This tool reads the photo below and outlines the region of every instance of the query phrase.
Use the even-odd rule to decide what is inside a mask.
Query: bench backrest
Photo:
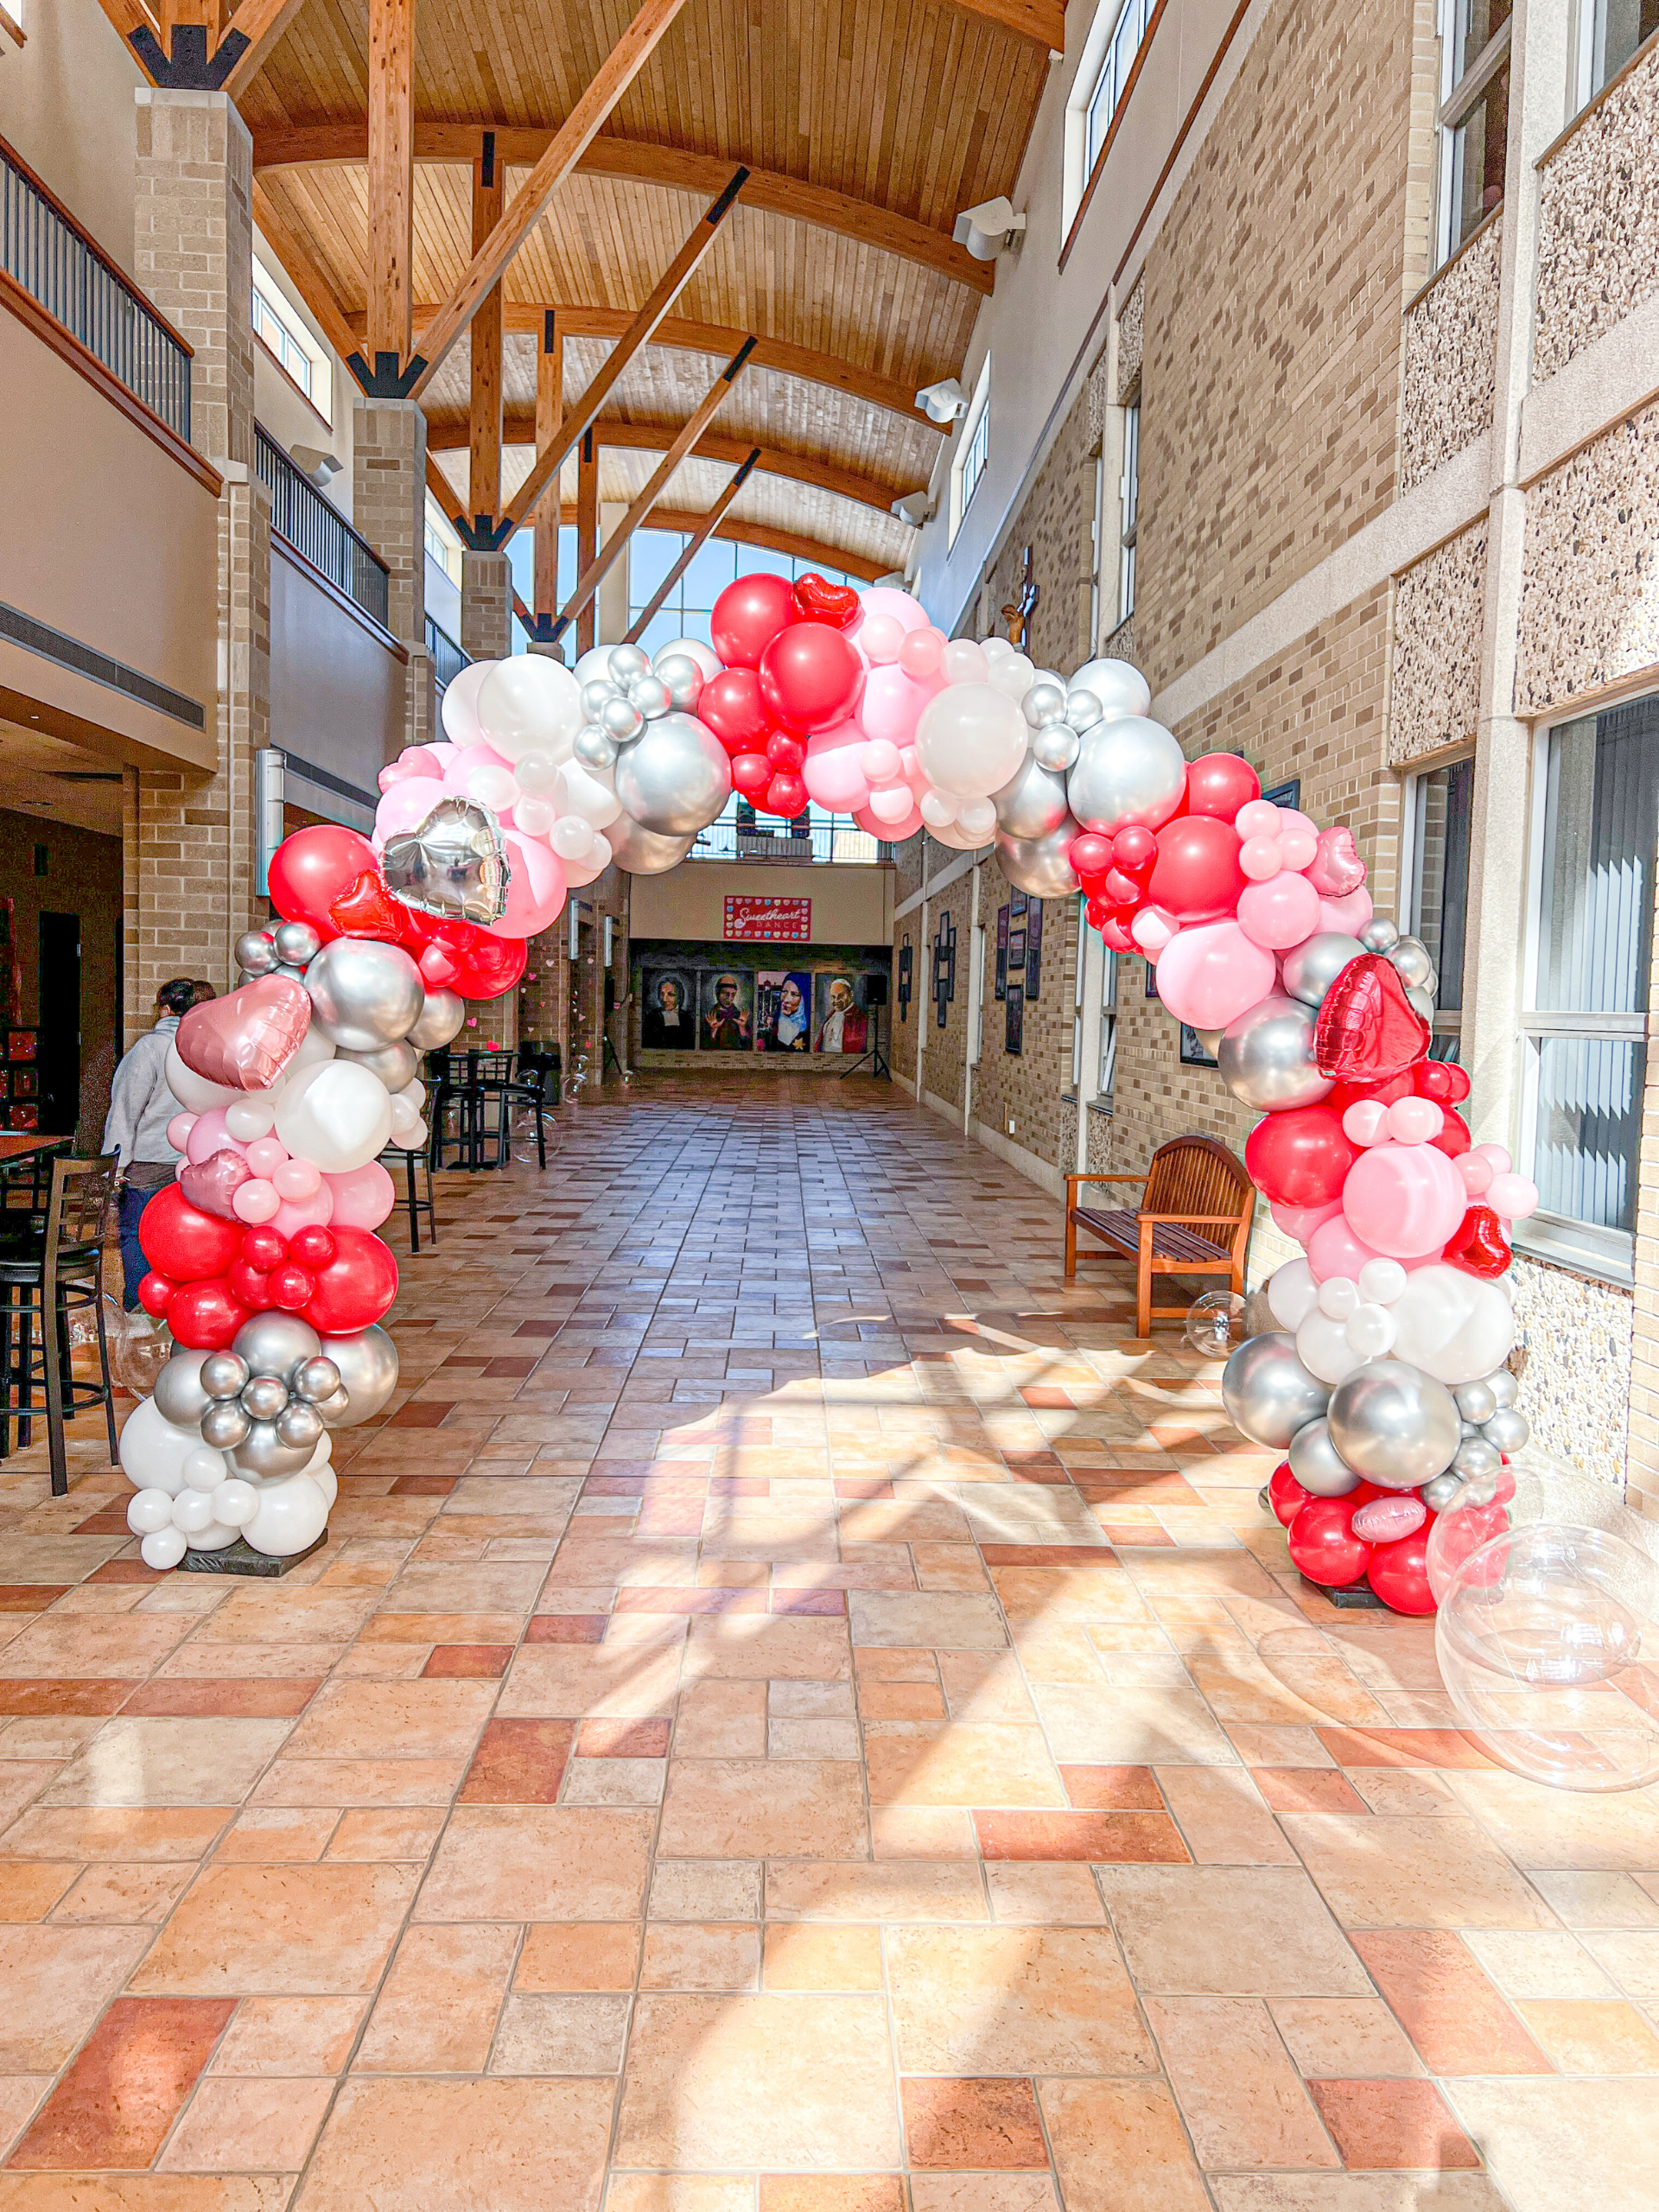
[[[1144,1211],[1190,1216],[1227,1216],[1241,1221],[1252,1208],[1254,1192],[1243,1164],[1223,1145],[1212,1139],[1195,1135],[1179,1138],[1163,1146],[1152,1156],[1141,1205]]]

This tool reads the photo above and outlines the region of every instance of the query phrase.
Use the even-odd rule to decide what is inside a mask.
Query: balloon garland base
[[[1302,1573],[1299,1578],[1308,1591],[1339,1609],[1390,1610],[1364,1579],[1347,1586],[1330,1586],[1319,1584]]]
[[[177,1566],[176,1572],[271,1579],[286,1575],[320,1549],[328,1541],[326,1527],[315,1541],[301,1551],[287,1556],[276,1556],[255,1549],[240,1538],[223,1548],[207,1550],[188,1549]]]

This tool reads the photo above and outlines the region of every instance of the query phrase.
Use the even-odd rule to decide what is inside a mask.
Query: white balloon
[[[514,779],[522,794],[538,797],[553,794],[561,788],[562,772],[559,766],[544,754],[528,753],[519,757],[514,766]],[[515,810],[521,827],[524,826],[522,815],[516,805]]]
[[[173,1500],[171,1510],[172,1525],[189,1536],[207,1529],[215,1518],[213,1505],[207,1495],[200,1490],[186,1489]]]
[[[488,742],[506,760],[515,761],[524,753],[559,760],[566,756],[585,719],[581,706],[581,688],[571,671],[558,661],[543,655],[524,654],[497,664],[479,690],[477,715]]]
[[[487,765],[472,772],[467,779],[467,795],[492,810],[501,812],[512,808],[519,795],[517,781],[511,770]]]
[[[957,810],[957,825],[964,835],[977,839],[984,839],[993,835],[996,823],[996,810],[991,798],[985,797],[964,800]]]
[[[900,785],[871,793],[868,802],[868,810],[877,820],[890,826],[906,820],[916,803],[908,785]]]
[[[1344,1323],[1328,1317],[1316,1307],[1307,1314],[1296,1331],[1296,1351],[1304,1366],[1317,1377],[1333,1385],[1342,1381],[1364,1361],[1349,1344]]]
[[[195,1551],[208,1551],[224,1548],[237,1541],[241,1533],[239,1528],[221,1523],[214,1519],[204,1529],[193,1533],[189,1539],[189,1548]]]
[[[1390,1306],[1395,1302],[1406,1287],[1408,1278],[1407,1272],[1398,1261],[1379,1256],[1362,1264],[1357,1281],[1362,1300],[1378,1305]]]
[[[602,834],[595,833],[593,848],[582,861],[567,861],[563,864],[568,890],[581,888],[594,881],[611,866],[613,855],[610,842]]]
[[[429,1128],[424,1119],[417,1117],[412,1124],[392,1135],[389,1141],[399,1148],[408,1152],[419,1152],[424,1148],[429,1137]]]
[[[137,1490],[160,1489],[175,1497],[185,1487],[185,1459],[191,1452],[203,1449],[199,1428],[180,1427],[165,1420],[152,1398],[144,1400],[134,1409],[119,1434],[120,1465]]]
[[[1149,687],[1140,671],[1126,662],[1109,658],[1090,661],[1065,679],[1068,689],[1087,690],[1100,700],[1106,721],[1133,716],[1149,716],[1152,696]]]
[[[552,799],[540,796],[528,796],[519,798],[513,809],[516,827],[526,836],[546,837],[559,817]]]
[[[211,1083],[191,1070],[179,1056],[175,1039],[169,1039],[164,1059],[164,1085],[183,1109],[200,1115],[219,1108],[226,1108],[246,1096],[238,1089]]]
[[[394,1104],[399,1100],[406,1101],[417,1113],[423,1110],[428,1094],[425,1084],[418,1078],[415,1078],[404,1090],[393,1095]]]
[[[1409,1272],[1403,1292],[1389,1308],[1397,1330],[1393,1356],[1451,1387],[1484,1377],[1503,1364],[1515,1342],[1516,1323],[1511,1304],[1497,1284],[1438,1262]]]
[[[1333,1319],[1345,1321],[1360,1302],[1357,1284],[1350,1278],[1332,1275],[1320,1283],[1318,1300],[1320,1312]]]
[[[1269,1309],[1282,1328],[1294,1332],[1318,1304],[1319,1287],[1306,1257],[1298,1257],[1282,1264],[1273,1274],[1266,1287]]]
[[[1014,651],[1005,644],[1005,652],[993,662],[989,680],[994,688],[1005,693],[1017,702],[1023,699],[1035,677],[1035,665],[1023,654]],[[985,649],[989,653],[988,641]]]
[[[186,1456],[182,1469],[185,1485],[191,1490],[206,1493],[213,1492],[225,1481],[227,1472],[227,1463],[223,1452],[202,1444]]]
[[[1009,639],[994,633],[978,641],[988,660],[994,664],[1014,655],[1015,649]]]
[[[137,1491],[130,1500],[126,1515],[127,1526],[135,1535],[146,1535],[171,1526],[173,1496],[162,1488],[147,1488]]]
[[[915,744],[920,765],[928,780],[942,791],[969,798],[985,798],[1008,782],[1024,760],[1028,732],[1017,702],[988,683],[969,682],[948,685],[926,703],[916,726]]]
[[[140,1549],[143,1563],[153,1569],[160,1571],[173,1568],[182,1560],[188,1547],[185,1535],[171,1526],[144,1535]]]
[[[272,1556],[287,1557],[305,1550],[321,1535],[326,1525],[328,1506],[320,1485],[306,1472],[260,1484],[257,1514],[243,1532],[251,1548]]]
[[[672,657],[682,656],[692,659],[701,670],[704,682],[709,682],[722,671],[723,664],[709,645],[699,640],[683,638],[672,640],[658,650],[653,658],[652,667],[659,671],[664,661]]]
[[[441,719],[445,739],[460,747],[479,743],[481,735],[478,713],[478,697],[482,686],[499,664],[491,660],[479,660],[462,669],[447,685],[441,702]]]
[[[586,857],[591,847],[594,832],[593,828],[581,815],[570,814],[561,817],[553,826],[549,841],[555,854],[561,859],[580,860]]]
[[[225,1111],[226,1129],[229,1135],[244,1142],[250,1142],[270,1133],[275,1122],[275,1103],[269,1092],[240,1095]]]
[[[277,1107],[276,1135],[292,1154],[308,1160],[327,1173],[348,1173],[373,1160],[386,1145],[391,1128],[391,1103],[383,1084],[368,1070],[350,1061],[330,1059],[285,1086]]]
[[[953,798],[935,791],[930,787],[921,794],[917,804],[925,823],[931,828],[937,830],[949,826],[957,821],[959,803]]]
[[[231,1478],[222,1482],[209,1498],[216,1521],[226,1527],[239,1531],[252,1521],[257,1510],[259,1496],[257,1485],[239,1478]]]
[[[1394,1346],[1396,1332],[1395,1319],[1388,1306],[1377,1303],[1361,1303],[1347,1317],[1345,1331],[1349,1346],[1364,1360],[1387,1354]]]
[[[338,1496],[338,1478],[331,1465],[326,1459],[314,1463],[302,1471],[308,1478],[317,1485],[323,1496],[327,1508],[331,1509]]]
[[[613,648],[607,644],[593,647],[580,656],[572,671],[579,690],[589,682],[610,679],[609,657]]]
[[[276,1107],[283,1093],[312,1070],[336,1058],[337,1049],[334,1042],[313,1021],[290,1059],[275,1083],[264,1096],[271,1102],[274,1128]]]
[[[613,771],[594,771],[572,760],[563,769],[564,802],[561,813],[582,817],[593,829],[604,830],[619,818],[623,810],[613,788]]]

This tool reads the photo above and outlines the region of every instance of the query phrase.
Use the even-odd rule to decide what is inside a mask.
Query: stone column
[[[601,581],[595,594],[597,643],[615,645],[622,640],[629,626],[629,573],[632,547],[626,547]],[[600,507],[600,543],[607,543],[620,526],[627,511],[625,504],[606,502]]]
[[[156,985],[174,975],[203,977],[221,991],[234,983],[233,943],[266,908],[257,896],[252,756],[270,738],[270,521],[268,496],[253,472],[253,341],[251,327],[251,142],[245,126],[224,94],[142,88],[137,92],[134,269],[137,283],[193,346],[192,439],[225,479],[219,509],[219,585],[212,619],[218,632],[220,679],[216,704],[218,764],[212,776],[142,766],[129,771],[124,809],[127,1041],[150,1025]]]
[[[419,745],[437,734],[432,666],[426,643],[424,597],[426,422],[421,407],[415,401],[362,397],[354,402],[353,520],[356,528],[386,564],[389,571],[388,626],[409,652],[405,700],[404,743]]]
[[[512,656],[512,583],[509,558],[505,552],[488,553],[463,551],[461,606],[461,647],[472,659],[503,660]]]

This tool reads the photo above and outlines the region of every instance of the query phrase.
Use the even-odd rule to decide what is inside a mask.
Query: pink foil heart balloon
[[[1428,1517],[1427,1508],[1421,1498],[1412,1494],[1370,1500],[1356,1510],[1350,1522],[1353,1534],[1368,1542],[1382,1543],[1396,1541],[1416,1532]]]
[[[1357,890],[1365,880],[1366,868],[1357,852],[1351,830],[1338,824],[1318,833],[1316,857],[1306,871],[1308,880],[1322,898],[1341,899]]]
[[[226,1148],[201,1162],[188,1161],[179,1169],[177,1181],[187,1201],[200,1210],[227,1220],[238,1219],[232,1202],[235,1191],[253,1178],[253,1171],[241,1154]]]
[[[209,1081],[249,1091],[269,1089],[288,1065],[306,1034],[310,1022],[311,1000],[301,983],[289,976],[264,976],[223,996],[194,1007],[181,1020],[175,1041],[181,1058],[192,1071]]]

